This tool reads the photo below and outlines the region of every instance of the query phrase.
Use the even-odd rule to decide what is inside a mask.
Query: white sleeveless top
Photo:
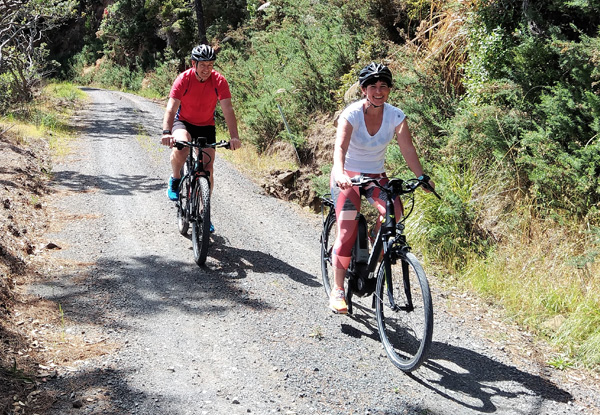
[[[405,115],[402,110],[386,103],[384,104],[382,124],[378,132],[372,136],[368,133],[364,118],[363,105],[366,100],[364,99],[348,105],[339,117],[346,119],[352,127],[352,131],[350,141],[346,155],[344,169],[349,171],[353,171],[363,173],[383,173],[387,146],[394,137],[395,129],[405,120]]]

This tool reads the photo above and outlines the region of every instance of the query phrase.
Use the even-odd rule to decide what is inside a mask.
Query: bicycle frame
[[[187,171],[181,178],[181,184],[190,176],[192,180],[199,175],[204,175],[210,181],[211,180],[209,171],[205,170],[204,156],[209,154],[203,149],[211,147],[217,147],[219,143],[212,145],[206,145],[206,138],[202,137],[194,137],[191,142],[177,141],[175,145],[179,151],[184,147],[188,147],[190,149],[190,153],[186,159]]]
[[[403,224],[398,230],[395,221],[393,199],[387,198],[386,205],[386,213],[382,224],[373,242],[373,246],[369,254],[366,267],[354,267],[351,271],[352,275],[348,276],[352,280],[365,280],[369,279],[369,275],[375,271],[380,262],[386,263],[386,275],[391,276],[391,258],[390,254],[392,246],[400,242],[404,250],[408,251],[410,248],[406,243],[406,239],[402,233],[400,238],[396,238],[398,231],[402,232],[404,228]],[[352,289],[354,282],[350,285],[347,293],[348,307],[349,313],[352,313],[352,298],[354,293]],[[390,293],[393,286],[391,280],[388,276],[386,283]],[[357,238],[355,245],[359,243],[361,230],[357,231]],[[354,249],[352,256],[351,263],[355,262],[356,249]],[[374,295],[372,306],[374,309],[375,299]],[[372,294],[372,292],[367,292],[366,295]],[[390,297],[393,303],[392,295]]]
[[[381,226],[373,242],[365,267],[356,266],[356,253],[357,249],[353,249],[351,263],[347,276],[352,283],[361,279],[364,281],[369,279],[369,275],[375,271],[378,266],[382,261],[386,269],[386,284],[392,309],[400,309],[408,311],[413,309],[410,293],[410,283],[405,279],[405,290],[407,294],[407,304],[399,307],[395,302],[392,294],[393,284],[391,277],[391,266],[399,256],[411,250],[403,233],[405,227],[403,223],[397,223],[395,216],[394,200],[403,194],[413,193],[420,185],[425,186],[439,198],[435,190],[429,188],[423,182],[419,182],[415,185],[410,186],[405,182],[399,179],[391,179],[386,187],[379,184],[379,179],[368,178],[363,176],[358,176],[352,179],[354,185],[363,185],[369,183],[373,183],[386,193],[386,213]],[[352,297],[354,293],[352,289],[350,282],[347,294],[348,312],[352,314]],[[361,235],[361,224],[359,219],[359,229],[355,243],[355,247],[360,243]],[[335,215],[335,207],[332,201],[328,204],[331,214]],[[406,219],[412,210],[412,207],[408,214],[403,217],[402,222]],[[392,249],[399,255],[392,256]],[[373,308],[377,299],[373,296]],[[359,218],[364,217],[359,212]],[[368,291],[365,295],[372,294]],[[403,263],[403,268],[407,265]]]
[[[210,195],[211,181],[210,172],[205,169],[205,158],[212,156],[204,149],[209,148],[228,147],[230,143],[223,141],[208,145],[205,137],[195,137],[190,141],[175,141],[175,147],[180,150],[188,146],[189,154],[185,161],[184,170],[178,191],[180,195],[177,205],[179,232],[183,235],[187,234],[188,227],[192,223],[192,238],[195,262],[199,265],[204,264],[208,251],[210,227]]]
[[[186,180],[191,180],[190,185],[193,186],[199,176],[205,176],[210,186],[211,183],[210,172],[205,169],[204,157],[211,157],[205,150],[207,148],[213,148],[213,149],[221,147],[225,148],[229,148],[229,143],[225,141],[221,141],[213,144],[207,144],[207,139],[204,137],[192,137],[191,142],[183,141],[176,141],[175,146],[179,150],[183,149],[183,147],[187,147],[190,149],[190,153],[186,159],[187,171],[181,178],[180,186],[180,190]]]

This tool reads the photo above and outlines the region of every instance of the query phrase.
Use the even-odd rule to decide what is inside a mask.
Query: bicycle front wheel
[[[190,208],[189,210],[190,196],[190,181],[187,175],[187,162],[182,171],[182,177],[184,178],[180,184],[179,191],[179,198],[177,206],[178,229],[181,235],[186,235],[188,231],[189,227],[189,216]]]
[[[433,310],[430,290],[425,273],[416,257],[410,252],[400,254],[396,264],[385,266],[385,260],[381,263],[378,272],[376,292],[376,311],[379,334],[384,347],[388,356],[396,367],[406,372],[411,372],[417,369],[424,361],[431,345],[433,330]]]
[[[332,209],[325,220],[321,237],[321,263],[322,281],[328,297],[330,296],[331,291],[334,280],[334,274],[332,262],[333,245],[337,237],[337,229],[335,213]]]
[[[209,183],[206,177],[200,176],[197,180],[193,191],[194,195],[192,204],[193,210],[192,235],[194,258],[195,262],[199,265],[203,265],[207,257],[210,234],[210,188]]]

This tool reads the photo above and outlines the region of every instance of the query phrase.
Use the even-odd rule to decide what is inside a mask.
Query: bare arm
[[[220,100],[220,105],[229,131],[230,139],[230,149],[235,150],[241,147],[241,142],[239,138],[238,128],[237,121],[233,107],[231,98]]]
[[[180,100],[173,98],[169,98],[163,119],[163,125],[162,123],[163,130],[172,130],[174,119],[181,102]],[[171,134],[162,134],[162,144],[172,147],[173,136],[171,132]]]
[[[409,168],[415,175],[415,177],[421,177],[424,173],[423,168],[421,164],[409,130],[406,118],[396,129],[396,138],[402,154]],[[434,183],[430,179],[430,184],[434,187]]]
[[[345,119],[340,118],[338,121],[334,151],[334,162],[332,170],[333,179],[342,190],[351,186],[351,182],[349,176],[344,172],[345,158],[353,129],[350,123]]]
[[[169,98],[165,112],[163,120],[163,130],[171,130],[173,125],[174,119],[181,102],[180,100],[173,98]]]

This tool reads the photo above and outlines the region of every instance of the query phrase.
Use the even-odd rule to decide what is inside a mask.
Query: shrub
[[[453,164],[435,166],[432,170],[432,175],[435,179],[437,192],[443,197],[440,201],[432,195],[425,195],[418,191],[414,216],[407,223],[410,240],[415,242],[424,249],[426,256],[444,263],[447,268],[453,270],[459,270],[474,256],[482,256],[486,254],[490,246],[489,238],[480,221],[483,211],[484,201],[478,197],[486,193],[483,189],[486,185],[473,170]]]
[[[150,93],[152,95],[159,97],[168,97],[173,83],[178,74],[178,62],[175,60],[169,60],[159,65],[152,73],[151,73],[146,76],[146,82],[144,82],[144,86]]]
[[[310,121],[311,114],[318,110],[331,111],[336,109],[335,92],[339,85],[339,79],[351,66],[361,35],[353,35],[346,30],[342,17],[348,6],[333,8],[327,4],[310,2],[306,0],[296,1],[287,0],[270,6],[259,16],[255,17],[254,24],[268,26],[268,32],[250,32],[247,38],[238,33],[239,38],[230,44],[225,44],[219,56],[219,64],[223,66],[235,96],[239,98],[237,106],[244,125],[248,127],[248,136],[262,151],[276,140],[287,138],[301,144],[303,134]],[[277,105],[281,107],[289,128],[289,133]]]
[[[6,114],[10,107],[12,100],[13,95],[11,86],[12,82],[11,76],[7,73],[2,73],[4,74],[0,74],[0,115]]]
[[[120,66],[111,61],[107,60],[100,65],[94,77],[94,82],[98,83],[104,87],[128,90],[139,90],[141,87],[144,74],[139,68],[136,70],[131,70],[126,67]]]

